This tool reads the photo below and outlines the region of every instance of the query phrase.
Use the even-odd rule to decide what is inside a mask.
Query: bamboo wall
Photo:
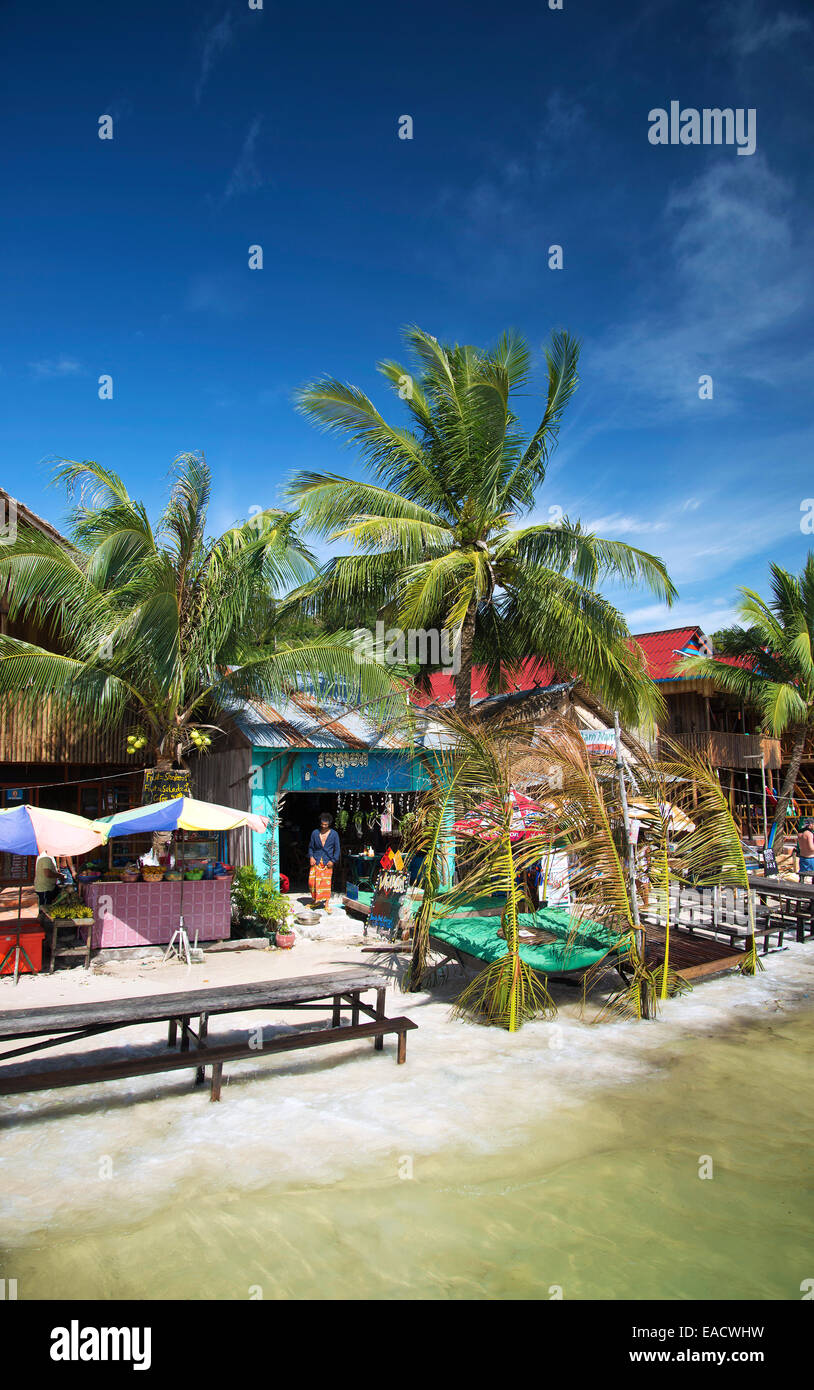
[[[40,700],[36,707],[27,709],[11,703],[0,704],[0,762],[23,763],[121,764],[133,761],[126,752],[127,724],[123,723],[115,729],[101,731],[84,725],[80,719],[53,706],[48,698]]]

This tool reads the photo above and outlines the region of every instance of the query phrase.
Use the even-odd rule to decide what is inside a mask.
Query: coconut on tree
[[[267,510],[212,537],[206,528],[212,476],[203,456],[184,453],[175,463],[168,502],[154,526],[143,503],[131,498],[120,476],[94,462],[63,462],[55,472],[55,482],[66,484],[72,501],[70,545],[61,544],[38,531],[20,529],[15,543],[0,548],[0,585],[8,594],[10,617],[36,620],[37,630],[48,633],[47,645],[0,635],[0,699],[30,706],[48,697],[89,727],[129,726],[128,751],[146,751],[156,768],[169,771],[192,748],[207,749],[220,719],[242,698],[272,698],[307,681],[315,690],[340,692],[345,700],[389,702],[398,698],[392,671],[359,653],[350,632],[321,633],[300,642],[275,638],[279,594],[314,574],[314,560],[298,533],[296,515],[282,510]]]
[[[791,808],[807,736],[814,726],[814,552],[809,552],[801,574],[796,576],[775,563],[770,566],[771,598],[765,599],[751,589],[741,587],[737,612],[741,622],[716,634],[717,656],[686,656],[677,668],[684,672],[713,680],[718,688],[757,708],[764,730],[773,737],[789,737],[791,754],[778,798],[772,832],[777,834]]]
[[[404,334],[414,364],[385,361],[378,368],[408,412],[404,424],[390,424],[361,389],[327,376],[298,392],[298,407],[311,421],[355,446],[373,476],[366,480],[301,471],[289,490],[307,525],[336,544],[350,544],[354,552],[334,558],[297,597],[317,612],[321,603],[343,603],[350,611],[375,601],[382,615],[401,629],[454,633],[460,642],[460,668],[456,678],[456,711],[464,716],[470,708],[473,665],[486,666],[491,689],[499,688],[501,675],[529,656],[544,659],[565,675],[576,674],[609,706],[635,722],[659,709],[659,695],[645,673],[622,614],[597,591],[601,580],[643,585],[669,605],[676,593],[661,559],[620,541],[602,539],[550,507],[548,521],[532,519],[567,405],[577,386],[578,343],[566,333],[555,333],[546,352],[547,384],[543,415],[529,437],[523,436],[516,408],[531,373],[531,353],[525,340],[506,333],[493,349],[443,344],[415,326]]]

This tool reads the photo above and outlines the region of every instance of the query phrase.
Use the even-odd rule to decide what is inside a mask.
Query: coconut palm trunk
[[[460,635],[460,668],[456,677],[455,690],[455,711],[457,715],[465,717],[469,711],[471,703],[472,681],[477,603],[473,600],[468,607]]]
[[[778,797],[777,806],[772,828],[773,840],[782,832],[782,828],[790,809],[794,794],[804,751],[807,729],[805,724],[796,726],[793,732],[792,753],[781,791]]]

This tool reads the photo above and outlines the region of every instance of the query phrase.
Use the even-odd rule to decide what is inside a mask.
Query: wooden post
[[[630,883],[631,907],[635,933],[636,947],[640,960],[644,965],[646,947],[645,934],[641,927],[636,890],[635,869],[635,860],[631,838],[630,821],[624,772],[624,761],[622,756],[620,723],[618,711],[614,710],[614,725],[616,752],[616,763],[619,780],[621,803],[622,807],[627,856],[628,875]],[[649,1017],[646,992],[642,992],[642,1017]]]
[[[376,990],[376,1020],[380,1021],[385,1018],[385,1006],[386,988],[381,988]],[[382,1035],[378,1035],[374,1041],[374,1046],[375,1050],[382,1050],[384,1040]]]
[[[199,1018],[198,1037],[198,1045],[200,1050],[205,1050],[206,1046],[206,1040],[208,1033],[208,1014],[202,1013]],[[196,1070],[195,1083],[197,1085],[202,1084],[205,1078],[205,1069],[203,1065]]]
[[[403,1064],[406,1060],[406,1031],[400,1031],[398,1037],[397,1064]]]
[[[175,1047],[177,1039],[177,1019],[173,1018],[168,1021],[168,1047]]]
[[[211,1102],[220,1101],[221,1097],[222,1071],[223,1063],[215,1063],[212,1068],[212,1072],[210,1098]]]
[[[332,1023],[332,1027],[339,1027],[341,1023],[341,996],[335,995],[333,998]]]

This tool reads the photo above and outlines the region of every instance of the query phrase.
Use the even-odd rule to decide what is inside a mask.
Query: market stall
[[[85,817],[25,804],[0,811],[0,851],[29,860],[41,854],[58,857],[83,854],[102,844],[104,838]],[[0,893],[0,974],[12,973],[16,985],[20,973],[37,973],[41,968],[44,933],[41,928],[38,895],[20,880],[15,887]]]
[[[231,874],[196,881],[170,880],[129,882],[100,880],[82,887],[84,900],[93,912],[92,923],[79,928],[85,942],[89,925],[91,932],[91,949],[168,944],[178,925],[182,910],[187,932],[192,939],[197,936],[200,941],[213,941],[229,938],[231,924]]]
[[[92,949],[170,944],[180,927],[190,938],[208,942],[228,938],[231,928],[231,873],[224,864],[189,856],[182,836],[186,833],[214,832],[222,834],[244,825],[259,833],[267,827],[266,818],[183,796],[135,808],[94,822],[95,828],[107,841],[149,837],[139,864],[135,862],[82,884],[83,896],[94,916],[82,930],[85,941],[90,930]],[[176,836],[162,857],[155,854],[150,838],[158,833]]]

